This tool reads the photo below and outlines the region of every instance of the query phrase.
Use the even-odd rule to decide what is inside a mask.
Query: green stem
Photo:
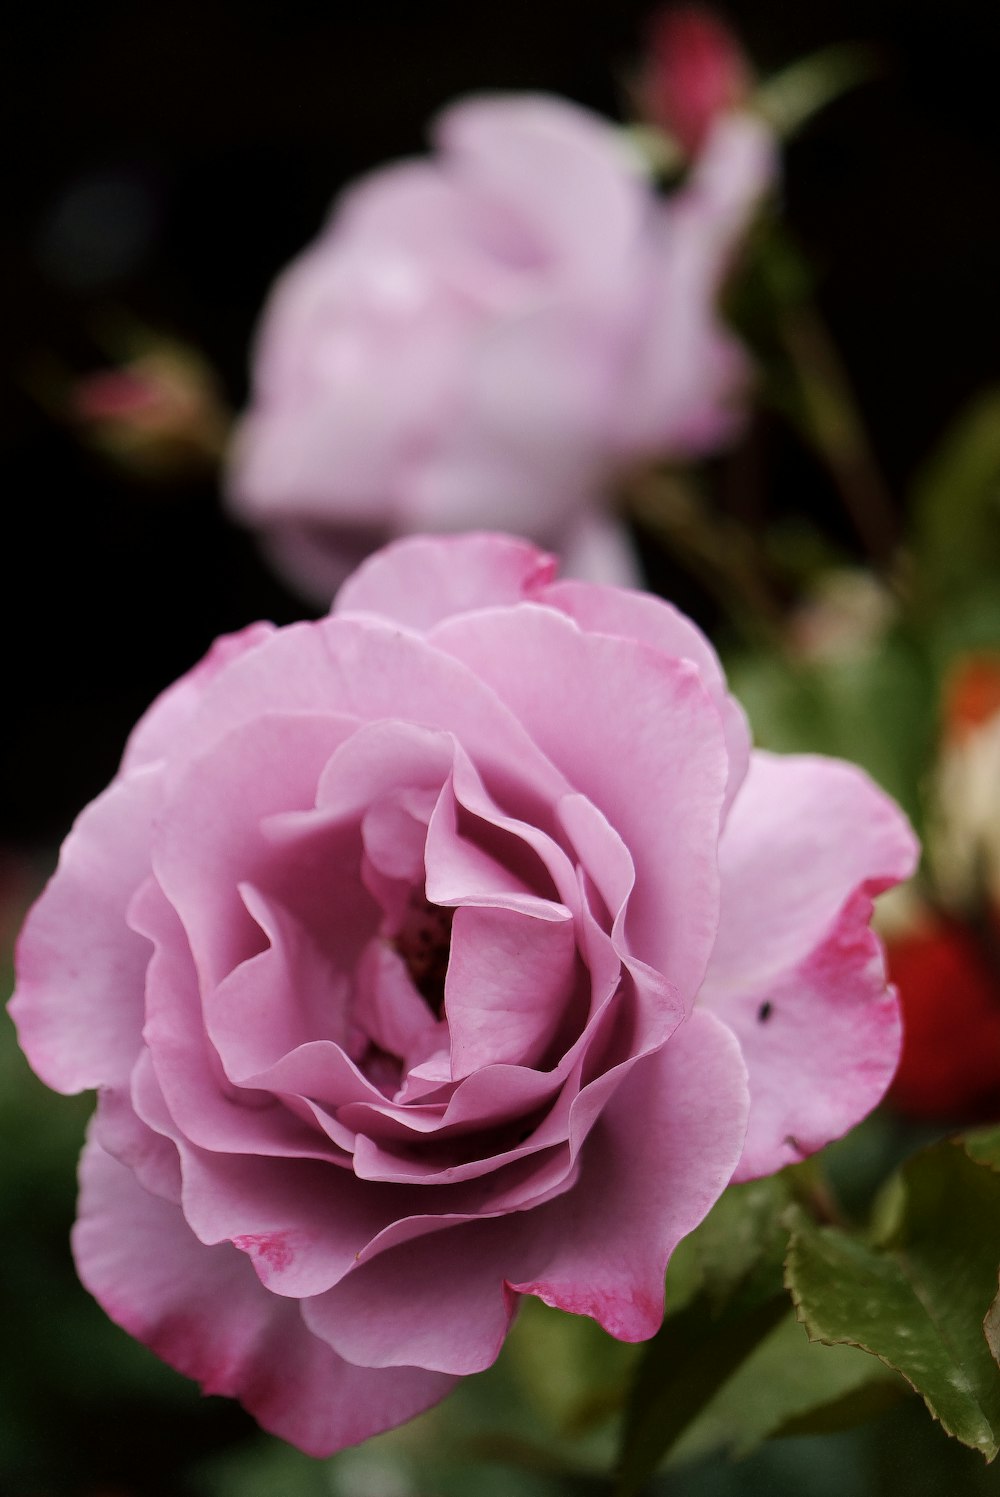
[[[657,537],[666,548],[675,555],[751,642],[779,645],[782,637],[782,611],[756,561],[754,544],[742,526],[728,516],[708,515],[689,484],[677,473],[650,470],[635,475],[625,492],[625,506],[640,526]]]
[[[869,558],[884,574],[891,571],[899,543],[899,524],[893,500],[870,441],[846,367],[819,309],[805,288],[806,272],[799,250],[776,228],[759,257],[762,278],[774,310],[776,334],[798,388],[803,432],[829,472]]]

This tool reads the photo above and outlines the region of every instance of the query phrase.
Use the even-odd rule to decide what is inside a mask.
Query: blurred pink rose
[[[753,210],[775,177],[774,149],[767,128],[747,115],[721,119],[686,187],[664,201],[622,133],[598,116],[556,97],[478,97],[450,107],[435,124],[433,158],[402,162],[375,173],[341,198],[320,237],[278,279],[255,345],[253,398],[235,437],[229,488],[234,512],[263,531],[276,563],[313,596],[325,600],[361,556],[392,534],[496,526],[523,531],[558,550],[570,574],[615,582],[636,580],[629,543],[605,510],[616,471],[639,459],[711,451],[733,434],[748,370],[745,356],[716,315],[717,292]]]
[[[239,1397],[264,1426],[318,1456],[410,1417],[496,1357],[522,1294],[594,1318],[621,1340],[648,1338],[661,1324],[666,1260],[730,1181],[774,1170],[840,1135],[880,1099],[900,1044],[896,1006],[869,923],[873,895],[910,872],[914,841],[898,810],[854,767],[820,758],[755,755],[710,645],[686,618],[652,596],[555,578],[552,558],[503,536],[404,540],[371,558],[344,587],[332,617],[280,630],[261,624],[223,641],[140,720],[113,785],[81,815],[20,940],[14,1014],[31,1064],[58,1090],[101,1089],[84,1161],[74,1248],[81,1277],[114,1319],[209,1391]]]

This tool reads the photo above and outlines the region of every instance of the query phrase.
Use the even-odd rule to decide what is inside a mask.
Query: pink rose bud
[[[215,463],[224,447],[230,418],[224,407],[213,371],[195,351],[163,342],[119,368],[94,372],[78,381],[71,394],[70,413],[89,440],[119,462],[155,474],[171,474],[193,464]]]
[[[221,642],[140,719],[113,783],[79,818],[19,941],[13,1014],[30,1063],[62,1092],[98,1088],[72,1245],[82,1280],[116,1321],[209,1391],[238,1397],[265,1427],[319,1457],[405,1420],[496,1359],[523,1295],[592,1318],[625,1342],[651,1337],[662,1321],[666,1261],[729,1183],[780,1169],[846,1131],[883,1096],[899,1054],[899,1014],[869,922],[874,896],[911,872],[915,841],[901,813],[858,768],[821,757],[756,754],[708,640],[670,605],[638,592],[556,579],[553,558],[507,536],[406,539],[372,556],[344,586],[330,617],[282,629],[260,624]]]
[[[750,91],[751,75],[748,61],[735,35],[710,8],[695,5],[669,6],[656,13],[649,29],[647,54],[641,85],[641,100],[647,119],[672,135],[690,156],[697,156],[717,118],[745,104]]]
[[[618,474],[640,460],[705,453],[727,443],[739,427],[749,371],[744,351],[717,314],[719,288],[775,169],[773,142],[761,123],[746,116],[722,122],[685,188],[664,201],[620,130],[572,103],[540,94],[472,98],[450,107],[434,124],[434,154],[378,170],[343,196],[316,240],[280,277],[267,302],[254,350],[252,397],[233,446],[228,489],[233,511],[262,532],[275,562],[309,595],[328,603],[336,586],[365,551],[398,533],[499,527],[523,532],[560,552],[570,573],[607,583],[635,580],[635,564],[606,507]]]

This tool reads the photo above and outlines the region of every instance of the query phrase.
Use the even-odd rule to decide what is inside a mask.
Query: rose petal
[[[103,1084],[127,1089],[129,1074],[141,1047],[145,972],[151,950],[148,941],[126,927],[125,910],[134,889],[148,876],[150,825],[161,801],[162,777],[157,767],[143,768],[117,780],[81,814],[63,845],[58,869],[28,916],[16,947],[17,988],[9,1006],[22,1046],[37,1074],[56,1091],[75,1092]]]
[[[841,1135],[879,1101],[891,1079],[898,1053],[899,1023],[895,996],[887,989],[879,944],[867,929],[874,895],[909,875],[917,852],[912,834],[899,810],[854,766],[810,756],[772,756],[757,751],[720,845],[723,892],[719,935],[699,1001],[717,1015],[738,1035],[749,1068],[752,1105],[746,1148],[738,1174],[740,1180],[775,1170]]]
[[[177,1207],[141,1189],[134,1176],[92,1142],[82,1158],[80,1215],[73,1234],[74,1254],[82,1281],[115,1321],[150,1347],[168,1363],[199,1382],[205,1392],[238,1397],[265,1428],[319,1458],[414,1416],[446,1395],[453,1381],[414,1367],[378,1373],[347,1364],[305,1328],[297,1303],[266,1293],[244,1256],[228,1245],[206,1248],[190,1231]]]
[[[171,1140],[154,1130],[137,1115],[130,1094],[118,1089],[104,1088],[100,1093],[96,1110],[91,1123],[91,1135],[100,1148],[130,1170],[144,1189],[178,1205],[181,1198],[181,1180],[179,1158],[176,1147]],[[136,1066],[148,1065],[148,1055],[144,1053]]]
[[[623,141],[592,114],[565,100],[530,94],[513,98],[499,95],[473,97],[451,107],[435,122],[434,141],[444,151],[448,170],[459,175],[476,194],[499,203],[530,236],[526,241],[544,263],[558,262],[563,279],[593,293],[596,286],[620,270],[621,262],[637,237],[648,203],[648,187],[637,156],[628,151]]]
[[[278,861],[273,846],[261,833],[261,820],[280,811],[306,809],[314,804],[317,781],[334,750],[353,729],[353,723],[336,716],[260,712],[255,720],[234,729],[174,775],[164,813],[154,832],[153,867],[160,885],[184,925],[202,984],[207,990],[261,948],[260,929],[249,915],[238,892],[240,883],[267,883],[267,873]],[[306,885],[315,868],[308,865],[298,870],[299,887]]]
[[[211,680],[211,689],[188,699],[193,711],[183,724],[176,723],[177,734],[170,746],[171,768],[176,768],[211,749],[233,729],[256,720],[261,714],[311,712],[332,719],[339,713],[345,738],[352,726],[333,692],[328,654],[322,634],[315,624],[295,624],[274,632],[251,648],[224,656]]]
[[[130,906],[130,923],[154,943],[147,974],[147,1019],[143,1034],[148,1048],[143,1059],[151,1062],[169,1114],[187,1139],[208,1149],[328,1159],[333,1149],[315,1128],[307,1126],[270,1093],[229,1086],[203,1025],[197,977],[180,923],[154,879],[148,879]],[[242,1013],[243,1026],[252,1027],[257,1017],[249,1006]],[[294,997],[286,1005],[290,1020],[297,1010]],[[289,979],[286,973],[283,991],[288,998]]]
[[[633,1066],[588,1136],[578,1188],[539,1210],[529,1226],[524,1222],[520,1259],[507,1273],[516,1292],[531,1293],[559,1308],[592,1316],[613,1336],[630,1341],[645,1339],[659,1329],[663,1314],[663,1286],[666,1264],[677,1242],[698,1224],[727,1185],[738,1160],[745,1135],[748,1103],[745,1067],[733,1036],[707,1013],[696,1011],[673,1033],[668,1044]]]
[[[531,734],[532,739],[573,786],[598,805],[630,850],[637,871],[627,921],[631,951],[665,974],[689,1003],[700,984],[715,935],[718,916],[718,877],[715,852],[728,765],[719,714],[690,662],[668,658],[640,643],[582,632],[569,618],[552,610],[527,603],[518,608],[462,615],[435,628],[432,643],[463,661],[507,703]]]
[[[555,559],[524,542],[494,533],[432,538],[419,536],[396,541],[367,559],[339,591],[334,607],[335,614],[371,614],[424,632],[454,614],[497,604],[516,603],[531,595],[535,588],[555,575]]]
[[[664,1049],[634,1066],[588,1136],[581,1177],[575,1188],[542,1207],[484,1222],[462,1224],[385,1252],[303,1307],[307,1325],[344,1355],[372,1366],[419,1364],[464,1373],[480,1370],[495,1360],[521,1292],[528,1292],[562,1308],[590,1315],[619,1339],[638,1340],[653,1335],[662,1321],[664,1272],[675,1243],[697,1225],[728,1182],[744,1141],[747,1110],[746,1075],[734,1037],[707,1013],[693,1014]],[[638,1137],[633,1123],[637,1115],[645,1121]],[[437,1287],[433,1297],[425,1292],[429,1281]]]
[[[328,1291],[302,1304],[306,1326],[349,1360],[372,1368],[418,1366],[460,1375],[479,1371],[495,1362],[516,1308],[517,1298],[507,1288],[491,1248],[490,1223],[468,1222],[413,1238],[402,1245],[388,1248]],[[427,1284],[435,1284],[435,1294],[427,1295]]]
[[[457,1080],[491,1063],[538,1064],[562,1024],[579,979],[574,932],[569,910],[562,921],[542,919],[514,910],[465,907],[456,911],[452,928],[451,951],[445,984],[445,1005],[451,1036],[452,1073]]]
[[[750,754],[750,736],[746,716],[738,703],[728,693],[722,668],[714,649],[699,629],[668,602],[641,592],[614,587],[582,584],[574,581],[557,581],[536,589],[537,599],[573,617],[585,630],[640,641],[672,657],[690,660],[697,668],[703,682],[721,712],[729,761],[726,800],[727,809],[746,775]]]
[[[246,652],[257,648],[274,635],[276,627],[269,623],[255,623],[239,632],[218,638],[200,662],[161,694],[147,710],[129,736],[122,762],[123,771],[166,757],[177,749],[187,725],[221,670]]]

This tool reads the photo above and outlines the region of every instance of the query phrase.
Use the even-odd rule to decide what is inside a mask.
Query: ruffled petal
[[[303,1308],[308,1325],[344,1355],[377,1367],[413,1362],[458,1373],[478,1371],[494,1361],[521,1293],[531,1293],[563,1309],[592,1316],[618,1339],[641,1340],[654,1334],[662,1321],[664,1271],[677,1241],[697,1225],[729,1181],[744,1140],[748,1102],[745,1070],[734,1037],[707,1013],[694,1013],[665,1047],[632,1067],[614,1094],[611,1078],[600,1078],[603,1107],[588,1134],[578,1181],[550,1203],[489,1221],[462,1223],[384,1252]],[[636,1134],[635,1116],[643,1117],[643,1129]],[[425,1293],[428,1281],[437,1286],[433,1297]]]
[[[719,921],[716,853],[728,762],[718,711],[691,662],[669,658],[641,643],[585,632],[556,610],[526,604],[519,608],[467,614],[437,626],[430,641],[464,662],[501,697],[527,729],[534,744],[560,769],[573,788],[593,801],[628,846],[637,871],[626,923],[632,953],[664,973],[689,1003],[701,982]]]
[[[303,858],[293,870],[262,831],[262,820],[279,812],[304,810],[314,805],[317,781],[336,747],[353,731],[353,724],[333,715],[263,713],[216,742],[212,749],[184,765],[175,776],[163,815],[153,834],[153,867],[159,883],[184,926],[203,990],[207,992],[243,961],[259,953],[264,944],[261,930],[246,908],[239,889],[246,882],[272,890],[290,878],[299,897],[297,914],[315,904],[316,858]],[[343,885],[356,890],[351,912],[338,910],[345,932],[351,931],[351,916],[365,892],[357,888],[356,866],[349,882],[333,858],[325,869],[330,901]]]
[[[451,1039],[452,1074],[455,1078],[464,1077],[490,1063],[507,1062],[531,1066],[539,1063],[561,1024],[580,977],[573,926],[567,910],[563,920],[549,920],[515,910],[467,907],[457,910],[452,927],[451,950],[445,986],[445,1004]]]
[[[421,1366],[460,1376],[485,1369],[496,1360],[516,1309],[517,1297],[506,1287],[490,1229],[494,1223],[466,1222],[417,1237],[381,1252],[323,1295],[311,1299],[302,1306],[307,1326],[345,1357],[369,1367]],[[500,1218],[500,1232],[505,1237],[508,1230]]]

